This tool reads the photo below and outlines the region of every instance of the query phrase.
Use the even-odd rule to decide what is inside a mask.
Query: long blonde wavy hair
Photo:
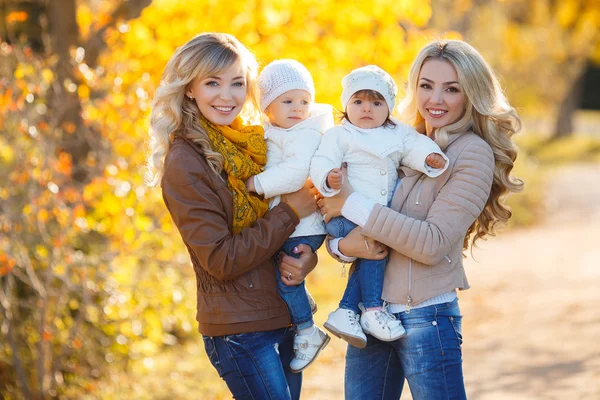
[[[256,123],[259,117],[258,93],[256,83],[258,66],[255,56],[232,35],[221,33],[204,33],[198,35],[176,50],[174,54],[168,62],[154,96],[150,121],[150,134],[146,181],[149,186],[158,186],[164,173],[164,163],[165,157],[175,136],[180,135],[189,139],[201,147],[212,170],[218,174],[223,169],[223,156],[212,150],[208,137],[199,122],[200,112],[194,100],[189,99],[185,94],[194,80],[216,75],[239,62],[246,73],[247,100],[240,114],[248,123]]]
[[[428,59],[436,59],[449,62],[455,69],[466,100],[466,108],[463,116],[457,121],[447,126],[438,129],[435,133],[435,141],[443,150],[448,142],[448,135],[471,131],[483,138],[492,148],[495,161],[493,181],[490,195],[481,214],[467,231],[463,244],[465,251],[469,246],[469,240],[472,235],[471,245],[487,235],[495,236],[497,224],[505,224],[512,215],[510,208],[503,204],[508,193],[523,191],[523,181],[510,175],[519,150],[510,138],[521,130],[521,121],[515,110],[508,102],[496,77],[488,64],[475,48],[465,42],[458,40],[438,40],[430,43],[421,50],[412,65],[409,74],[406,96],[398,106],[402,120],[424,132],[425,120],[418,111],[416,94],[420,72],[423,65]]]

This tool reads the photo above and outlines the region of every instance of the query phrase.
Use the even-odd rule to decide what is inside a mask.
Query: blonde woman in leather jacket
[[[257,63],[253,55],[233,36],[219,33],[206,33],[197,36],[176,50],[165,70],[154,98],[150,131],[149,184],[161,186],[164,201],[190,255],[197,281],[197,319],[209,359],[236,399],[299,399],[303,376],[291,372],[289,366],[293,353],[294,332],[286,305],[277,292],[273,257],[298,224],[300,219],[316,211],[315,190],[307,187],[282,199],[281,203],[269,210],[268,203],[262,197],[246,192],[244,181],[261,170],[266,162],[266,147],[263,128],[259,125],[246,125],[240,116],[257,117],[256,75]],[[299,285],[316,264],[316,256],[307,246],[299,245],[299,259],[285,256],[279,266],[285,284]]]

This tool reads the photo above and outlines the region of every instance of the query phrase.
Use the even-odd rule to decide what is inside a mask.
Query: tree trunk
[[[550,139],[553,140],[570,136],[573,132],[574,128],[573,120],[575,111],[579,108],[584,90],[584,84],[586,67],[584,66],[580,71],[577,77],[572,82],[572,84],[559,106],[557,116],[552,134]]]
[[[75,87],[73,91],[73,84],[78,85],[74,70],[75,66],[72,60],[70,51],[77,46],[78,42],[79,31],[76,19],[76,7],[75,0],[52,0],[47,3],[47,12],[52,51],[59,57],[55,68],[58,83],[56,91],[50,100],[50,108],[54,113],[55,121],[53,125],[58,129],[62,130],[62,149],[71,155],[73,168],[73,179],[78,182],[83,183],[87,181],[88,175],[86,165],[86,160],[91,148],[86,138],[86,128],[81,117],[81,104]]]

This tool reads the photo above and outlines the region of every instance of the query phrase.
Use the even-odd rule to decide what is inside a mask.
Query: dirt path
[[[463,349],[465,378],[469,398],[478,400],[581,399],[600,399],[600,225],[600,165],[577,165],[562,168],[553,175],[547,194],[548,212],[544,222],[531,229],[515,230],[483,243],[474,253],[477,260],[467,259],[466,267],[472,289],[460,294],[465,342]],[[338,339],[332,341],[327,362],[317,364],[306,372],[303,397],[311,399],[343,399],[344,348]],[[402,399],[410,399],[407,386]]]

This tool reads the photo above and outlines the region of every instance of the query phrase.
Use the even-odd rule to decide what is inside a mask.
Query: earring
[[[190,96],[187,97],[191,100],[194,100],[194,97]]]

